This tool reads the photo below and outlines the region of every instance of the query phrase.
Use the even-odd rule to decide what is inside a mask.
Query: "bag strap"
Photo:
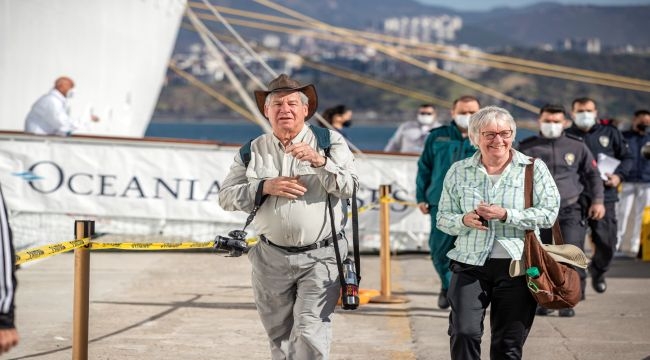
[[[532,207],[533,199],[533,182],[534,162],[538,159],[534,158],[530,158],[531,162],[530,164],[526,165],[525,174],[524,188],[525,202],[525,208]],[[564,244],[563,237],[559,225],[557,217],[552,227],[553,237],[553,241],[555,245],[560,245]],[[525,230],[528,232],[533,230]]]

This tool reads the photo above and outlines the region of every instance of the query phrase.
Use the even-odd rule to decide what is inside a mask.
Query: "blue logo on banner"
[[[44,178],[35,174],[31,171],[25,171],[27,172],[13,173],[12,174],[12,175],[20,177],[24,180],[30,182],[28,181],[32,181],[44,179]]]

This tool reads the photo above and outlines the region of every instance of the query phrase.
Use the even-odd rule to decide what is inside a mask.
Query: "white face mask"
[[[563,131],[563,124],[561,123],[541,123],[540,126],[540,130],[543,136],[547,138],[556,138],[560,137]]]
[[[460,127],[464,129],[468,129],[469,122],[471,115],[469,114],[466,114],[462,115],[456,115],[454,119],[455,123]]]
[[[433,123],[435,119],[435,116],[433,115],[424,115],[418,114],[417,117],[418,122],[423,125],[429,125]]]
[[[596,116],[594,112],[580,112],[575,114],[575,122],[576,126],[584,130],[590,129],[591,127],[595,125],[596,121]]]

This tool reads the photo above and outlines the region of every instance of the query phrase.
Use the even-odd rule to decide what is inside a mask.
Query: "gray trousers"
[[[265,243],[261,241],[247,252],[252,266],[252,284],[258,313],[269,338],[272,360],[309,359],[328,359],[332,335],[331,318],[340,294],[340,287],[334,247],[330,246],[301,253],[291,253]],[[339,240],[338,244],[343,261],[348,251],[346,240]]]

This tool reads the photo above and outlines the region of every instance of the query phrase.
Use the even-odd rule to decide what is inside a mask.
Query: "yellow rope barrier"
[[[90,241],[89,237],[79,240],[68,241],[60,243],[47,245],[21,251],[16,254],[15,259],[15,264],[18,265],[31,261],[46,258],[58,254],[70,251],[80,247],[87,246]]]
[[[215,246],[215,241],[199,242],[100,242],[92,241],[89,237],[84,239],[61,242],[24,250],[16,253],[15,260],[16,265],[22,264],[39,259],[42,259],[73,250],[82,247],[86,247],[90,250],[104,250],[111,249],[141,251],[177,250],[196,249],[213,249]],[[385,196],[376,201],[358,208],[359,214],[377,207],[384,203],[394,203],[412,207],[418,207],[417,203],[405,201],[397,200],[389,196]],[[257,243],[258,238],[246,238],[247,245],[251,246]],[[352,213],[348,213],[349,218]]]
[[[127,250],[170,250],[193,249],[210,248],[214,247],[214,240],[209,242],[190,242],[168,243],[159,242],[153,243],[137,243],[133,242],[115,243],[90,242],[90,250],[116,249]]]
[[[67,241],[24,250],[17,253],[15,257],[15,264],[17,265],[39,259],[43,259],[55,255],[70,251],[85,246],[92,250],[103,250],[112,249],[142,251],[177,250],[192,249],[212,249],[215,245],[215,241],[201,242],[154,242],[147,243],[129,242],[99,242],[91,241],[89,237],[81,240]],[[246,242],[249,247],[257,243],[257,238],[247,238]]]

